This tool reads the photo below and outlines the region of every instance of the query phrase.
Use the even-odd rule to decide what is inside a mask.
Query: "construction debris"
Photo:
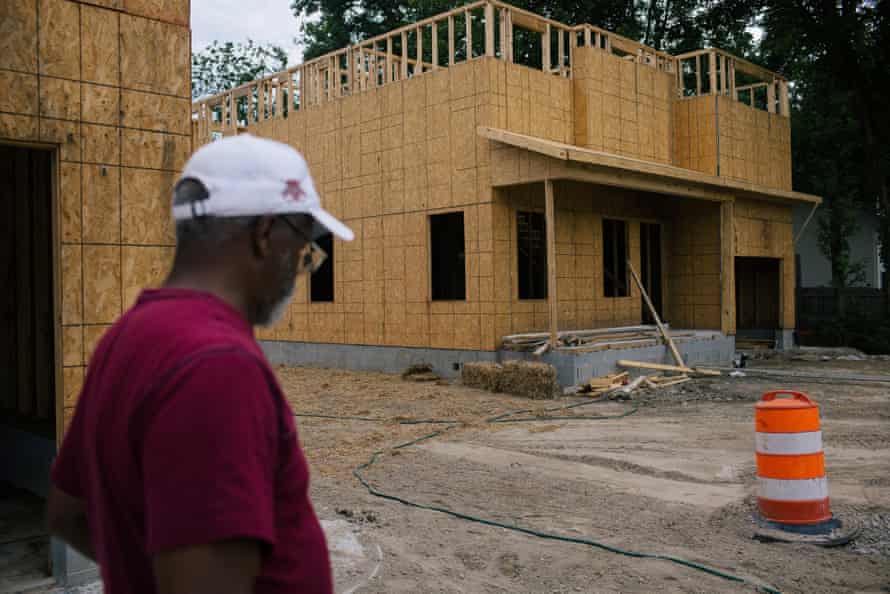
[[[581,386],[580,392],[590,395],[592,397],[597,397],[621,387],[626,383],[629,375],[626,371],[621,373],[604,376],[591,378],[588,383]]]
[[[539,362],[517,361],[508,361],[502,364],[483,362],[465,363],[462,368],[461,380],[464,385],[494,392],[501,392],[536,399],[553,399],[561,393],[556,377],[556,369],[551,365]]]
[[[431,381],[437,381],[441,379],[439,375],[433,372],[433,368],[431,364],[425,363],[420,363],[411,365],[403,371],[401,376],[403,380],[407,380],[419,382]]]
[[[531,352],[537,356],[541,355],[554,348],[570,350],[576,352],[584,352],[652,346],[656,346],[663,338],[670,343],[672,338],[680,338],[694,336],[694,332],[689,331],[668,333],[666,325],[664,335],[655,325],[643,325],[626,327],[568,331],[562,331],[557,334],[557,346],[551,345],[548,333],[530,333],[505,336],[502,340],[502,349],[512,351]]]
[[[682,366],[668,365],[655,363],[624,360],[618,360],[617,365],[621,367],[666,371],[695,375],[714,376],[721,376],[720,371],[703,368],[693,368]]]

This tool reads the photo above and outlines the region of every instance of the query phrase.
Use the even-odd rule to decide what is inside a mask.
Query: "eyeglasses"
[[[315,273],[320,268],[327,258],[327,254],[301,230],[291,221],[286,216],[281,216],[277,219],[284,221],[292,230],[309,248],[303,256],[302,263],[301,272]]]

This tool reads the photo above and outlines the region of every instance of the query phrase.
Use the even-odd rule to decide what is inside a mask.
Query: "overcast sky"
[[[293,41],[298,31],[298,23],[290,8],[290,0],[199,0],[191,0],[191,20],[193,51],[199,51],[215,40],[223,41],[244,42],[249,38],[261,44],[271,43],[282,47],[288,52],[290,65],[300,62],[301,50]]]

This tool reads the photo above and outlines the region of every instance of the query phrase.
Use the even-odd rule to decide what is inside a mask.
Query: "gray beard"
[[[283,296],[279,301],[275,303],[269,311],[264,320],[259,321],[258,325],[262,327],[269,327],[274,325],[282,318],[288,307],[295,291],[295,283],[288,293]]]

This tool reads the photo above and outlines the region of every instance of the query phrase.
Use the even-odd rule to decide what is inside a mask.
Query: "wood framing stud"
[[[721,253],[721,331],[727,336],[736,334],[735,293],[734,266],[735,250],[734,215],[734,202],[728,201],[721,204],[721,209],[720,213],[721,225],[720,233],[721,237],[720,247]]]
[[[451,15],[449,15],[448,20],[448,29],[447,33],[448,41],[448,65],[453,66],[455,62],[455,49],[454,26],[454,17]],[[403,44],[404,47],[404,41]]]
[[[432,40],[431,43],[432,61],[433,69],[439,69],[439,56],[438,51],[439,47],[438,38],[438,30],[437,23],[433,22],[431,26],[431,36]]]
[[[549,22],[545,28],[541,41],[542,47],[542,68],[545,72],[549,72],[551,67],[551,28]]]
[[[466,48],[466,60],[468,61],[473,58],[472,23],[473,16],[469,9],[464,12],[465,18]]]
[[[485,52],[486,56],[493,57],[495,56],[495,39],[494,16],[494,9],[492,4],[488,3],[484,7],[485,29]]]
[[[545,218],[548,282],[547,297],[548,301],[550,345],[554,347],[558,346],[558,318],[556,254],[555,225],[555,211],[553,181],[549,178],[544,181],[545,193]]]

